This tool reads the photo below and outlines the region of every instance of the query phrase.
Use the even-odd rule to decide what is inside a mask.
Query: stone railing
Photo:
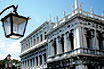
[[[82,55],[87,56],[85,55],[90,56],[98,56],[96,57],[100,56],[98,57],[104,57],[104,50],[97,50],[84,48],[78,48],[76,49],[75,49],[71,51],[66,52],[61,54],[59,54],[52,56],[48,56],[48,62],[52,62],[57,60],[61,60],[66,58],[70,58],[72,56]]]
[[[41,42],[25,50],[21,52],[20,56],[33,50],[40,47],[45,43],[47,43],[47,39],[45,40],[44,40]]]
[[[64,22],[66,21],[64,20],[67,20],[71,18],[75,15],[78,14],[89,17],[99,20],[104,21],[104,17],[96,15],[97,14],[87,12],[80,9],[76,9],[71,12],[71,13],[64,17],[59,21],[58,20],[58,24],[60,24]],[[58,26],[57,23],[54,28]]]

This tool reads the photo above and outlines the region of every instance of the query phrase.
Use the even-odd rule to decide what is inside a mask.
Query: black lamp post
[[[12,5],[8,7],[1,12],[0,15],[5,11],[10,8],[13,8],[14,9],[13,13],[10,13],[3,18],[1,20],[3,25],[4,33],[5,31],[5,36],[8,38],[17,39],[23,37],[25,32],[26,28],[29,18],[27,18],[23,16],[18,15],[17,10],[18,6],[14,7],[16,6]]]

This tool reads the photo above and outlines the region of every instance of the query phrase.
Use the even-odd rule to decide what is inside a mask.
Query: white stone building
[[[65,15],[65,11],[64,13],[64,17],[59,21],[58,22],[58,18],[56,23],[51,23],[51,21],[47,22],[44,23],[40,26],[28,36],[23,40],[21,42],[21,56],[20,54],[21,60],[21,64],[22,64],[21,68],[24,69],[46,69],[44,68],[53,69],[104,69],[104,18],[103,16],[99,16],[95,14],[93,8],[91,9],[91,13],[89,12],[83,11],[80,3],[80,7],[79,8],[77,0],[75,0],[75,8],[72,7],[73,9],[72,13]]]
[[[37,69],[44,69],[42,68],[46,69],[47,67],[47,46],[48,48],[47,39],[47,35],[46,37],[47,31],[51,28],[49,26],[49,22],[45,22],[35,30],[29,35],[24,39],[21,41],[21,55],[20,53],[21,63],[22,64],[21,67],[23,69],[34,69],[32,68]]]

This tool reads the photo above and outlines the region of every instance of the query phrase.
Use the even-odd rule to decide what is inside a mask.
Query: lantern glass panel
[[[26,24],[26,19],[14,16],[13,17],[13,33],[16,34],[23,35],[24,33],[25,28]]]
[[[7,35],[11,34],[11,21],[9,16],[8,18],[6,18],[3,22],[4,29],[5,31],[6,36]]]

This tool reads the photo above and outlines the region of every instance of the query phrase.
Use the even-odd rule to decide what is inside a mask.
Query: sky
[[[26,17],[30,17],[32,19],[30,20],[29,21],[27,25],[26,31],[24,37],[17,40],[12,39],[8,38],[5,37],[3,27],[2,29],[2,24],[0,21],[0,60],[4,59],[8,54],[11,54],[11,58],[13,59],[17,59],[20,60],[19,56],[21,52],[21,46],[20,41],[22,40],[34,30],[43,23],[43,22],[48,21],[49,16],[51,16],[51,21],[54,22],[55,22],[55,19],[57,15],[59,19],[59,20],[64,16],[63,13],[63,11],[66,11],[66,15],[70,14],[72,10],[72,4],[76,3],[75,2],[75,0],[0,0],[0,12],[7,7],[11,5],[18,5],[18,9],[17,10],[18,14]],[[78,3],[82,2],[82,9],[85,11],[91,12],[91,8],[94,8],[94,13],[98,15],[102,15],[102,11],[104,11],[104,0],[78,0]],[[12,7],[11,9],[9,9],[0,16],[0,20],[2,18],[9,13],[13,11]]]

